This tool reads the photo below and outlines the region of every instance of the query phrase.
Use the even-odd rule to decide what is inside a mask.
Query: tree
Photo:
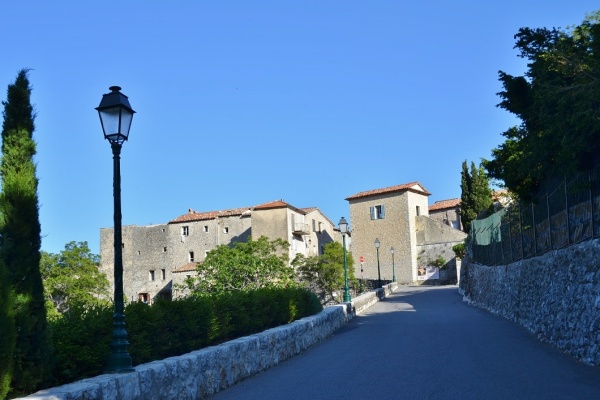
[[[323,304],[333,300],[341,303],[342,296],[338,293],[344,285],[343,246],[337,242],[330,242],[324,246],[324,251],[322,256],[305,257],[299,253],[291,263],[298,271],[301,280],[305,282],[317,295]],[[351,253],[347,252],[347,260],[348,278],[353,287],[356,280],[354,274],[354,260]]]
[[[219,293],[220,292],[242,290],[253,290],[261,288],[280,288],[293,286],[295,274],[293,268],[288,265],[288,255],[289,244],[281,239],[269,241],[268,237],[262,236],[257,240],[249,238],[247,242],[239,242],[230,247],[226,245],[221,245],[210,251],[202,264],[197,267],[198,276],[187,280],[187,285],[193,294]]]
[[[34,123],[34,112],[30,102],[31,88],[29,83],[27,70],[20,70],[14,84],[8,86],[7,101],[3,102],[2,160],[0,164],[0,175],[2,183],[2,192],[0,196],[0,261],[8,272],[9,283],[15,299],[14,312],[16,332],[16,345],[13,360],[13,370],[12,389],[15,393],[26,393],[35,390],[49,379],[51,368],[51,346],[44,303],[44,291],[40,271],[41,228],[39,221],[36,168],[33,158],[36,152],[36,146],[33,139]]]
[[[492,193],[489,185],[489,181],[482,166],[476,167],[473,161],[471,162],[470,173],[467,164],[466,159],[462,164],[461,181],[461,222],[466,233],[470,231],[471,222],[479,216],[485,216],[491,209],[493,204]]]
[[[600,11],[586,17],[583,23],[568,30],[521,28],[515,36],[516,41],[515,48],[520,49],[520,57],[529,60],[528,68],[524,76],[512,76],[500,70],[499,77],[504,89],[499,94],[502,100],[498,106],[516,115],[521,121],[521,125],[510,128],[502,134],[506,138],[505,142],[492,151],[492,159],[483,163],[490,177],[502,180],[508,189],[524,200],[532,200],[546,178],[584,171],[597,163],[600,149],[600,52]]]
[[[15,349],[15,340],[16,334],[13,311],[14,304],[8,279],[8,273],[0,260],[0,354],[0,399],[4,399],[10,388],[12,377],[13,356]]]
[[[110,295],[109,288],[109,283],[105,275],[98,268],[100,258],[97,254],[92,254],[86,242],[72,242],[65,245],[65,249],[58,254],[49,253],[42,251],[41,256],[41,271],[44,284],[44,291],[49,310],[48,314],[56,316],[65,312],[74,304],[78,304],[86,306],[108,301]]]

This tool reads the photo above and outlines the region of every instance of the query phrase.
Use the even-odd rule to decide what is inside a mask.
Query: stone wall
[[[319,314],[298,320],[286,325],[179,356],[136,366],[133,373],[119,374],[106,374],[38,392],[24,398],[30,400],[124,400],[203,399],[294,356],[325,339],[342,326],[355,314],[359,314],[373,304],[393,292],[397,285],[393,283],[375,291],[369,292],[355,298],[351,303],[327,307]]]
[[[543,341],[550,343],[564,352],[589,365],[600,366],[600,240],[590,240],[567,248],[550,252],[538,257],[520,261],[503,266],[482,266],[463,259],[461,271],[460,289],[466,301],[521,324]]]

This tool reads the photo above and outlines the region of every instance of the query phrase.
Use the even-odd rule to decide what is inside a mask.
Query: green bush
[[[139,302],[131,303],[125,307],[126,327],[130,344],[129,351],[135,365],[182,354],[239,337],[252,334],[321,312],[322,307],[317,297],[311,292],[302,288],[289,288],[230,292],[212,296],[197,296],[171,301],[160,300],[151,305]],[[109,355],[112,336],[113,305],[101,305],[86,307],[75,305],[59,318],[50,321],[53,335],[56,356],[55,385],[71,382],[88,377],[102,374]]]

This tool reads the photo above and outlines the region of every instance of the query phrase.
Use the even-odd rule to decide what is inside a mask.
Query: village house
[[[394,186],[360,192],[346,198],[349,203],[352,232],[352,252],[354,259],[362,261],[354,267],[356,276],[371,280],[391,281],[395,274],[398,283],[411,283],[436,278],[428,272],[437,260],[445,260],[441,269],[455,271],[455,258],[451,247],[465,240],[466,234],[447,223],[429,217],[428,198],[430,194],[418,181]],[[374,245],[377,238],[379,245],[379,249]]]
[[[429,217],[439,222],[443,223],[461,231],[463,230],[461,220],[460,208],[461,204],[461,199],[457,198],[437,201],[433,205],[429,206]]]
[[[290,243],[289,256],[290,261],[298,254],[309,256],[322,254],[324,245],[335,240],[341,242],[341,236],[334,223],[317,208],[297,208],[281,200],[255,206],[218,211],[198,212],[189,208],[188,212],[164,224],[141,226],[131,225],[122,227],[123,279],[124,293],[128,301],[138,301],[151,302],[158,298],[169,298],[180,297],[186,293],[179,288],[186,278],[196,274],[196,266],[203,261],[209,251],[222,244],[231,245],[236,242],[245,242],[251,235],[254,239],[264,235],[272,240],[280,238]],[[100,232],[101,269],[113,286],[114,254],[114,228],[103,228]]]

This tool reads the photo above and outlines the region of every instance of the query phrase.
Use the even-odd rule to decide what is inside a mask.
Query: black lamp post
[[[394,254],[394,249],[392,246],[390,252],[391,250],[392,259],[393,269],[393,273],[392,282],[396,282],[395,271]]]
[[[133,371],[131,356],[128,352],[129,344],[125,327],[123,281],[121,210],[120,171],[120,158],[121,146],[128,138],[133,115],[135,112],[131,107],[127,97],[120,92],[120,86],[110,86],[111,92],[103,95],[100,105],[96,109],[99,114],[104,136],[110,142],[113,154],[114,166],[113,186],[114,206],[114,305],[112,341],[110,345],[111,351],[106,369],[106,373],[121,373]]]
[[[342,217],[339,222],[339,228],[343,238],[343,255],[344,277],[344,294],[343,298],[344,302],[351,302],[351,297],[349,292],[348,279],[347,263],[346,248],[346,242],[345,238],[348,231],[348,224],[344,217]]]
[[[375,243],[376,250],[377,254],[377,258],[378,276],[378,288],[382,288],[381,280],[380,267],[379,252],[380,242],[378,238],[376,238],[374,243]]]

